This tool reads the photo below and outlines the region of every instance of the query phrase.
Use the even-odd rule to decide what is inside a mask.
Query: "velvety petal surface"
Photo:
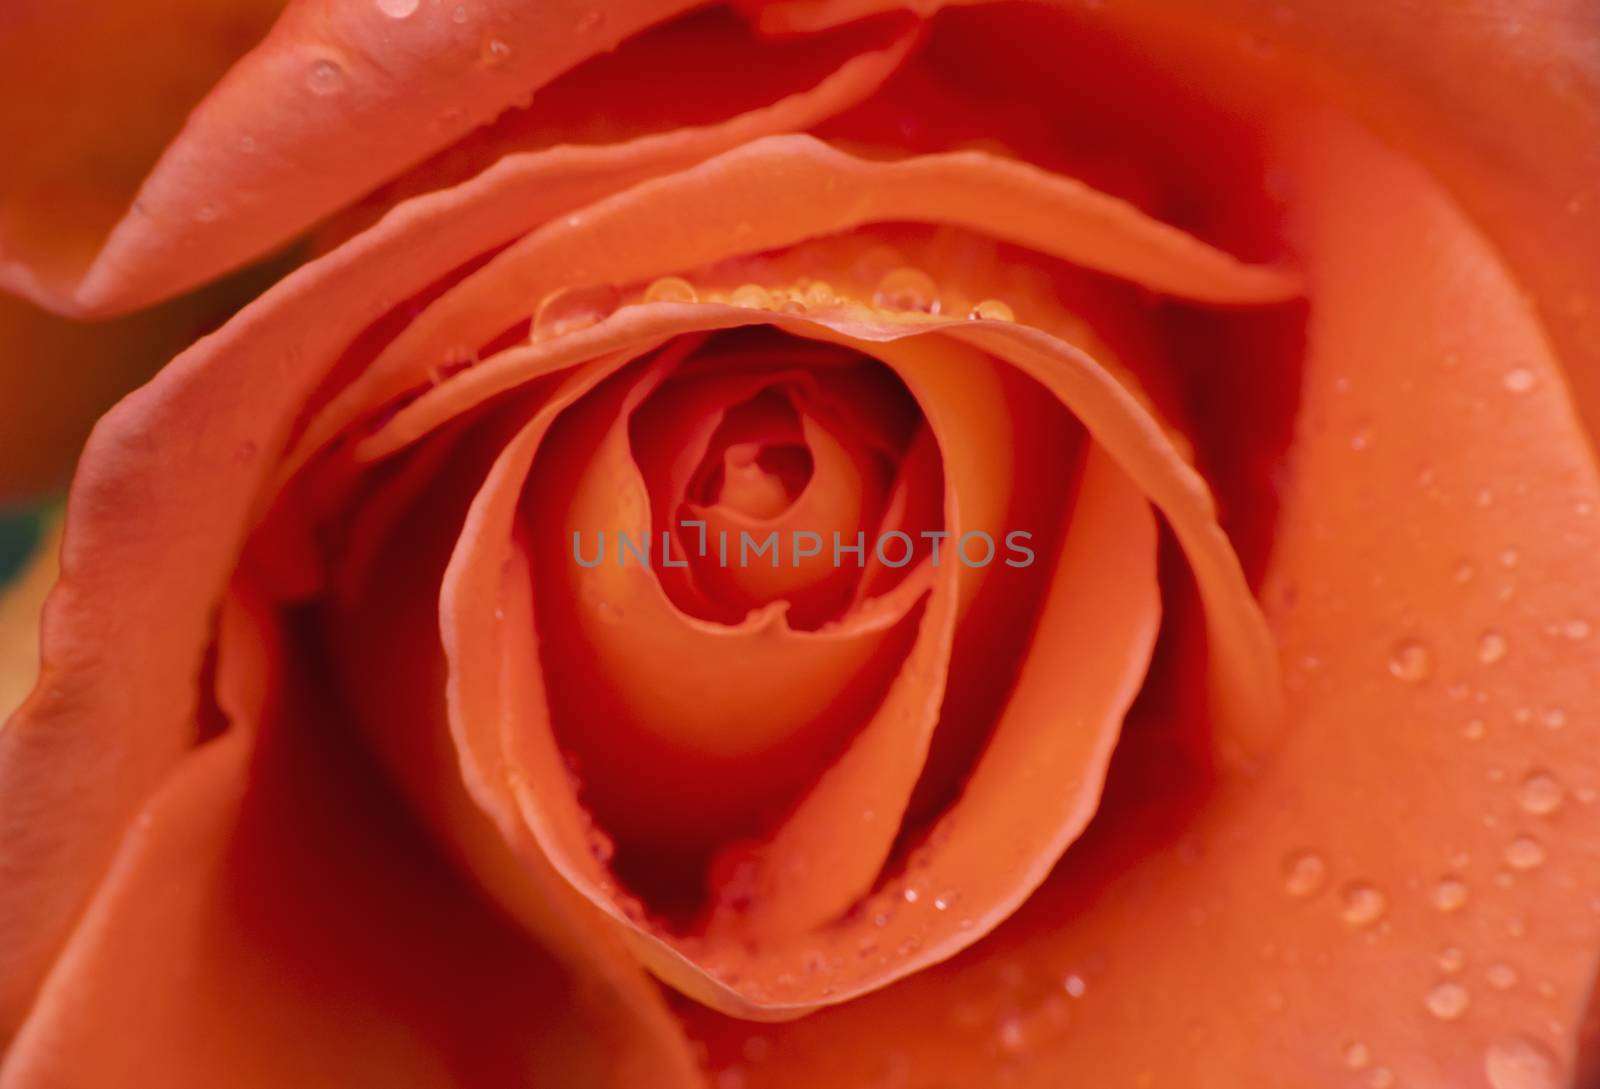
[[[1279,754],[1255,773],[1169,789],[1186,756],[1157,701],[1128,728],[1097,823],[1018,916],[971,953],[881,994],[778,1030],[698,1020],[719,1059],[752,1085],[926,1083],[1057,1085],[1065,1075],[1098,1084],[1229,1086],[1244,1083],[1456,1085],[1509,1089],[1565,1086],[1596,960],[1600,773],[1594,757],[1593,620],[1600,607],[1593,563],[1600,481],[1549,341],[1499,256],[1431,178],[1347,125],[1304,117],[1283,155],[1300,197],[1313,311],[1303,409],[1294,448],[1294,475],[1265,592],[1290,672],[1290,726]]]

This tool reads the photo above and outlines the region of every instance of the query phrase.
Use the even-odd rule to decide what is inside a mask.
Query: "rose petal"
[[[1185,821],[1181,800],[1151,792],[1172,752],[1125,737],[1121,801],[1104,808],[1087,841],[1016,917],[969,956],[878,995],[782,1028],[763,1026],[760,1064],[739,1057],[748,1027],[703,1017],[716,1065],[738,1064],[749,1086],[870,1084],[894,1055],[895,1077],[984,1085],[1004,1062],[1020,1084],[1263,1084],[1392,1081],[1397,1085],[1564,1085],[1600,944],[1597,711],[1590,626],[1600,613],[1594,558],[1600,479],[1555,358],[1531,308],[1482,234],[1420,169],[1350,128],[1303,117],[1289,162],[1306,202],[1305,241],[1314,308],[1296,467],[1268,583],[1287,662],[1297,663],[1292,732],[1260,775],[1222,782]],[[1352,451],[1349,435],[1370,428],[1371,445]]]
[[[76,911],[107,862],[125,822],[193,738],[194,678],[199,670],[211,613],[253,518],[260,517],[271,454],[282,449],[299,414],[340,352],[395,304],[423,290],[442,275],[549,216],[656,171],[688,162],[761,133],[805,125],[866,93],[895,64],[904,43],[854,59],[813,89],[722,124],[613,147],[569,149],[514,159],[462,186],[408,202],[367,233],[285,278],[214,336],[195,346],[105,417],[86,445],[67,523],[62,582],[47,609],[41,687],[0,733],[0,838],[12,843],[32,874],[48,875],[48,895],[28,882],[12,882],[23,894],[0,893],[0,929],[11,935],[7,970],[0,974],[0,1038],[10,1035]],[[139,617],[159,638],[129,640],[107,617]],[[90,766],[61,755],[82,751],[105,756]],[[210,425],[198,433],[189,424],[197,418]],[[511,209],[529,218],[510,222]]]
[[[500,539],[501,557],[463,550],[456,559],[459,576],[484,584],[470,596],[454,593],[447,614],[488,635],[492,629],[501,633],[502,650],[497,653],[477,635],[470,646],[457,635],[452,653],[460,684],[472,683],[477,711],[459,721],[491,724],[497,717],[504,725],[512,788],[520,797],[527,826],[562,873],[636,935],[635,947],[651,968],[701,1000],[750,1016],[792,1016],[820,1002],[839,1001],[953,952],[982,934],[950,915],[937,942],[900,949],[884,963],[814,978],[788,999],[752,997],[774,986],[793,989],[794,954],[777,945],[755,960],[719,943],[707,948],[709,975],[692,940],[677,950],[634,922],[636,906],[616,899],[611,877],[590,852],[596,831],[573,798],[561,757],[548,733],[528,727],[544,713],[541,677],[525,666],[535,653],[526,641],[534,623],[525,603],[531,595],[526,563],[509,541],[511,507],[504,505],[517,494],[502,487],[483,495],[500,494],[501,526],[471,536],[485,544]],[[631,337],[657,341],[673,319],[682,322],[692,313],[703,328],[708,312],[722,311],[735,323],[755,316],[719,307],[656,305],[633,308],[602,325],[625,327]],[[989,911],[988,926],[1024,895],[1043,871],[1036,867],[1009,872],[998,890],[975,897],[979,910]],[[1132,652],[1133,673],[1100,672],[1125,696],[1112,698],[1112,707],[1136,690],[1141,657]],[[518,482],[533,454],[530,449],[500,466],[506,484]],[[818,828],[835,827],[839,813],[861,807],[817,806],[815,822]],[[855,946],[862,934],[856,927],[876,925],[864,919],[827,939]],[[1080,802],[1072,802],[1063,820],[1066,834],[1087,815]],[[1099,784],[1091,762],[1079,784],[1091,799]],[[1146,646],[1153,627],[1153,613],[1146,612],[1138,627]],[[742,982],[718,979],[718,971],[739,971]],[[478,756],[482,768],[497,766],[501,756]],[[587,332],[592,349],[605,350],[594,338],[602,327]],[[1140,581],[1123,579],[1112,584],[1137,589]],[[1110,749],[1102,734],[1094,734],[1101,753]],[[809,324],[795,317],[785,320],[801,331]],[[1148,581],[1145,600],[1155,607]],[[1085,699],[1099,699],[1084,685]],[[989,894],[996,900],[982,908]]]
[[[0,17],[0,66],[11,90],[0,103],[0,146],[7,148],[0,200],[0,287],[51,309],[70,310],[70,291],[115,222],[126,213],[137,186],[185,118],[231,64],[265,34],[285,0],[162,0],[130,5],[108,5],[77,0],[10,6]]]
[[[1143,284],[1155,290],[1211,302],[1268,303],[1297,297],[1300,283],[1290,270],[1246,264],[1118,201],[1069,179],[981,152],[960,152],[889,162],[860,160],[801,134],[756,139],[695,168],[645,182],[532,232],[442,295],[389,345],[310,425],[284,470],[289,473],[361,413],[405,391],[458,344],[485,344],[506,328],[508,315],[525,314],[554,292],[595,285],[633,283],[875,222],[906,221],[958,225]],[[693,223],[692,233],[672,226]]]
[[[335,722],[319,715],[316,696],[283,682],[248,618],[234,603],[225,609],[217,677],[220,702],[235,720],[225,735],[185,756],[131,825],[104,883],[7,1054],[0,1083],[8,1089],[44,1084],[93,1085],[135,1076],[166,1086],[341,1086],[375,1077],[419,1087],[518,1082],[559,1069],[582,1081],[612,1071],[662,1078],[661,1055],[627,1034],[628,1020],[597,1016],[574,994],[573,979],[478,900],[426,843]],[[271,704],[260,732],[255,721],[270,690]]]
[[[730,839],[762,801],[775,806],[842,743],[839,731],[858,725],[853,716],[875,704],[882,686],[861,681],[862,674],[907,638],[903,622],[926,593],[927,579],[910,580],[869,607],[811,632],[790,627],[780,606],[757,610],[738,625],[712,623],[682,613],[668,599],[654,569],[614,559],[585,569],[573,562],[572,533],[654,537],[658,557],[660,529],[650,526],[648,495],[626,438],[627,417],[649,390],[654,375],[566,414],[563,433],[542,448],[526,502],[530,511],[527,546],[539,589],[538,643],[526,651],[549,676],[551,707],[530,707],[516,725],[517,734],[544,729],[552,717],[568,721],[565,743],[583,762],[598,764],[585,787],[625,825],[607,824],[609,834],[644,839],[662,850]],[[520,488],[536,436],[508,445],[501,486]],[[797,698],[774,704],[771,678],[781,675],[796,688]],[[498,550],[459,565],[496,570]],[[463,543],[470,550],[510,548],[509,540]],[[514,766],[518,741],[505,744]],[[451,621],[484,625],[486,616]],[[931,620],[922,621],[924,633],[940,630]],[[603,799],[627,802],[620,813]],[[482,669],[461,657],[462,670]]]
[[[1592,256],[1600,246],[1600,61],[1596,56],[1597,13],[1586,0],[1558,0],[1510,13],[1490,2],[1471,3],[1440,25],[1429,9],[1413,5],[1279,5],[1260,0],[1179,5],[1136,0],[1093,12],[1196,85],[1243,91],[1255,106],[1281,100],[1286,86],[1347,109],[1437,173],[1506,256],[1513,272],[1526,284],[1574,386],[1580,411],[1591,434],[1600,434],[1600,346],[1600,273]],[[771,34],[817,32],[886,11],[907,9],[929,18],[941,8],[978,0],[789,0],[760,6],[757,23]]]

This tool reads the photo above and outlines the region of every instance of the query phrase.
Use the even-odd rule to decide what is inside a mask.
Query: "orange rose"
[[[1600,410],[1593,318],[1600,100],[1593,17],[1568,8],[1526,16],[1220,8],[917,5],[829,0],[724,8],[368,0],[293,5],[205,96],[137,188],[62,194],[101,145],[123,166],[140,140],[94,120],[36,154],[5,198],[5,283],[69,315],[129,310],[197,287],[310,231],[312,257],[101,420],[78,465],[36,687],[0,738],[0,1087],[138,1085],[1149,1086],[1389,1085],[1556,1089],[1576,1078],[1600,935],[1594,669],[1600,594],[1593,563],[1600,481],[1581,413]]]

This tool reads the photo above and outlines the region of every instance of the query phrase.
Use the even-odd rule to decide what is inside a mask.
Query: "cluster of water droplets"
[[[880,313],[940,315],[945,304],[932,278],[920,270],[904,267],[885,273],[868,303],[836,290],[826,281],[809,277],[778,287],[749,281],[732,287],[699,286],[682,276],[670,275],[652,280],[641,292],[625,292],[610,284],[567,287],[549,293],[538,304],[530,328],[530,339],[536,343],[566,336],[602,322],[628,303],[661,304],[717,303],[748,309],[794,314],[871,309]],[[965,315],[972,320],[1015,321],[1011,307],[999,299],[978,300]]]

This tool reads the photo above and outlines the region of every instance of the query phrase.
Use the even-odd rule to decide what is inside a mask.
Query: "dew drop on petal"
[[[608,317],[615,311],[619,301],[619,293],[615,287],[609,284],[559,289],[546,296],[537,308],[531,330],[532,339],[537,342],[565,335],[596,324]]]
[[[1365,927],[1375,922],[1384,914],[1387,904],[1385,895],[1371,884],[1353,883],[1342,889],[1340,916],[1346,924],[1353,927]]]
[[[1478,647],[1478,655],[1479,661],[1485,664],[1492,664],[1500,661],[1505,657],[1508,649],[1508,643],[1506,638],[1499,630],[1490,629],[1480,636]]]
[[[1528,774],[1522,781],[1518,796],[1520,804],[1525,811],[1535,815],[1547,815],[1557,810],[1564,800],[1564,792],[1559,782],[1548,772],[1537,770]]]
[[[1445,946],[1439,953],[1436,959],[1441,970],[1448,973],[1459,972],[1465,963],[1465,953],[1457,946]]]
[[[414,14],[418,7],[420,0],[377,0],[377,7],[381,13],[391,18],[400,19],[406,18]]]
[[[1441,1020],[1450,1021],[1459,1019],[1465,1012],[1470,1002],[1470,995],[1466,988],[1458,982],[1452,980],[1440,982],[1429,991],[1424,1000],[1424,1004],[1429,1013]]]
[[[903,266],[891,270],[882,277],[874,292],[872,301],[878,308],[938,314],[940,305],[937,286],[930,276],[918,269]]]
[[[481,61],[485,68],[492,68],[500,66],[510,59],[512,52],[511,47],[505,41],[495,38],[485,39],[481,49]]]
[[[1486,1052],[1484,1066],[1485,1074],[1492,1089],[1559,1089],[1560,1081],[1559,1063],[1553,1053],[1544,1045],[1524,1036],[1512,1036],[1500,1040],[1491,1045]]]
[[[1086,982],[1082,976],[1076,973],[1070,973],[1063,978],[1062,987],[1068,995],[1074,998],[1081,998],[1085,995],[1087,988]]]
[[[986,320],[1015,321],[1015,316],[1011,307],[1003,301],[995,299],[984,299],[975,304],[969,312],[968,317],[974,320]]]
[[[606,16],[604,10],[598,7],[590,9],[579,16],[574,25],[574,32],[581,34],[591,32],[599,27],[605,20]]]
[[[1364,1068],[1370,1061],[1370,1050],[1364,1042],[1354,1041],[1346,1045],[1343,1052],[1344,1063],[1349,1069],[1357,1070]]]
[[[464,24],[469,21],[470,16],[466,5],[464,4],[458,4],[453,8],[451,18],[457,24]]]
[[[1017,1052],[1022,1050],[1026,1042],[1024,1027],[1020,1018],[1013,1015],[1001,1018],[998,1028],[998,1038],[1001,1048],[1010,1052]]]
[[[1388,663],[1389,672],[1399,680],[1410,683],[1415,683],[1424,680],[1430,675],[1432,666],[1432,653],[1426,644],[1416,640],[1403,640],[1393,648]]]
[[[327,95],[339,92],[344,84],[344,73],[342,68],[331,59],[319,58],[311,63],[307,70],[307,86],[314,94]]]
[[[729,296],[729,303],[734,306],[750,309],[770,309],[773,303],[772,295],[767,289],[758,284],[752,283],[746,283],[735,289]]]
[[[1490,986],[1498,990],[1507,990],[1515,986],[1518,979],[1517,971],[1510,965],[1504,962],[1497,962],[1488,966],[1485,970],[1485,978]]]
[[[1326,878],[1326,864],[1320,855],[1313,851],[1303,850],[1292,853],[1285,859],[1283,867],[1284,889],[1290,895],[1296,897],[1310,896],[1321,888]]]
[[[698,301],[698,292],[688,280],[677,276],[668,276],[655,279],[645,291],[644,300],[651,303],[693,303]]]
[[[1535,383],[1535,374],[1529,369],[1519,367],[1506,372],[1503,377],[1503,383],[1506,389],[1514,393],[1524,393],[1532,389]]]
[[[807,306],[813,308],[829,306],[835,304],[838,300],[831,285],[824,281],[816,280],[807,285],[803,294],[803,299]]]
[[[1452,912],[1458,910],[1466,903],[1469,893],[1468,887],[1464,881],[1454,876],[1445,876],[1435,886],[1432,896],[1433,907],[1442,912]]]
[[[1562,626],[1562,633],[1568,638],[1576,641],[1588,638],[1591,632],[1591,626],[1587,620],[1576,618],[1566,621]]]
[[[1380,1066],[1373,1069],[1368,1079],[1368,1083],[1371,1089],[1389,1089],[1394,1085],[1395,1077],[1393,1073],[1389,1068]]]
[[[1505,851],[1506,862],[1514,868],[1524,870],[1536,868],[1544,862],[1546,856],[1544,848],[1538,841],[1528,836],[1519,836],[1508,844]]]

